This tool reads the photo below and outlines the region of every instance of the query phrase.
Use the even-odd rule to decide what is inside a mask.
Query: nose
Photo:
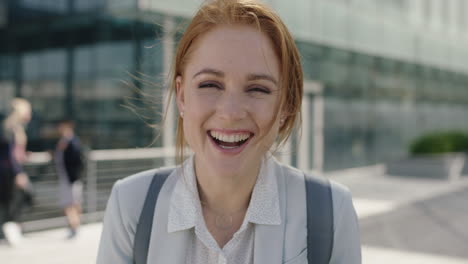
[[[227,121],[236,121],[244,119],[247,115],[247,108],[245,104],[245,100],[239,95],[231,93],[225,93],[219,103],[217,109],[218,115],[223,119]]]

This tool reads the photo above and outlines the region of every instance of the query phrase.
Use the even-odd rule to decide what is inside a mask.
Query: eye
[[[271,92],[268,88],[256,86],[252,87],[250,87],[247,91],[251,93],[257,93],[270,94]]]
[[[221,85],[215,82],[204,82],[199,84],[198,88],[210,88],[221,89],[222,87]]]

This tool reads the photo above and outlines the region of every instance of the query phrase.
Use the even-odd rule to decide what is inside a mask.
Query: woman
[[[185,146],[189,147],[194,153],[176,168],[168,177],[159,193],[149,242],[148,263],[307,263],[306,198],[303,173],[281,164],[272,157],[272,152],[287,139],[296,123],[300,121],[303,79],[298,51],[290,34],[277,15],[260,3],[248,1],[229,1],[217,0],[203,5],[191,22],[181,39],[176,53],[170,93],[175,95],[179,112],[176,146],[179,158],[183,157]],[[98,256],[98,263],[132,263],[136,228],[148,188],[155,171],[148,171],[115,183],[107,208]],[[360,263],[360,250],[357,220],[348,191],[336,184],[332,184],[334,222],[333,249],[329,263]]]
[[[18,223],[24,202],[31,202],[31,185],[28,176],[21,165],[26,162],[27,158],[26,146],[27,144],[27,136],[25,130],[26,125],[30,122],[32,114],[31,104],[26,100],[21,98],[16,98],[12,100],[9,114],[2,124],[0,136],[0,210],[3,216],[0,220],[2,223],[2,230],[9,243],[14,246],[20,243],[22,238],[21,229]]]

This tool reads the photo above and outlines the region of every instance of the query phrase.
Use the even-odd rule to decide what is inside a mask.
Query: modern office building
[[[468,130],[468,1],[460,0],[265,0],[278,12],[294,35],[301,53],[306,79],[305,120],[303,141],[293,140],[291,161],[302,167],[329,170],[368,165],[405,156],[412,139],[424,132],[436,130]],[[42,139],[53,121],[65,117],[72,117],[78,121],[78,133],[92,149],[129,148],[146,146],[152,143],[155,133],[146,123],[158,122],[165,78],[177,38],[186,20],[191,17],[202,1],[198,0],[5,0],[0,3],[0,112],[6,112],[9,99],[18,96],[25,97],[32,102],[35,115],[30,131],[31,149],[43,149]],[[155,142],[156,146],[170,144],[173,128],[170,121],[164,138]],[[148,104],[144,93],[155,97]],[[293,155],[297,151],[305,152],[309,155]],[[126,105],[140,114],[135,115]]]

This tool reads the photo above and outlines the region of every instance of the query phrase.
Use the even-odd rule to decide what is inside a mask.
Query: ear
[[[285,123],[286,119],[288,118],[288,114],[286,110],[284,109],[282,109],[279,114],[280,128],[281,129]]]
[[[176,100],[178,109],[181,114],[184,112],[185,106],[184,94],[184,90],[182,86],[182,78],[179,74],[179,76],[177,76],[175,80],[176,96]]]

